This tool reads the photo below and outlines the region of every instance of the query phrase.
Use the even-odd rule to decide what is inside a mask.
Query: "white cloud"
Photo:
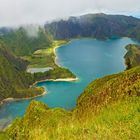
[[[97,12],[118,13],[125,14],[127,13],[131,15],[140,12],[140,1],[138,0],[0,0],[0,26],[14,25],[30,23],[44,23],[45,21],[55,19],[67,17],[73,15],[77,15],[90,12]]]

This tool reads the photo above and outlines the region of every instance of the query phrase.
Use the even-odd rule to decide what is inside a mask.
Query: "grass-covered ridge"
[[[140,129],[139,121],[140,119],[140,100],[139,96],[140,92],[140,66],[134,68],[117,74],[104,77],[96,80],[91,83],[85,90],[78,99],[76,108],[73,111],[69,112],[62,109],[49,109],[45,104],[33,101],[28,108],[23,118],[18,118],[10,127],[6,129],[6,134],[13,139],[40,140],[60,140],[64,139],[77,140],[84,140],[103,139],[108,140],[117,139],[115,140],[121,139],[125,140],[132,139],[139,139]]]

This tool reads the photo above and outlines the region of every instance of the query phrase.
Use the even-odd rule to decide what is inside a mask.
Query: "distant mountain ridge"
[[[100,14],[90,14],[84,15],[77,17],[71,17],[67,20],[61,20],[50,23],[46,23],[45,26],[46,31],[50,33],[56,39],[67,39],[81,37],[91,37],[99,39],[105,39],[113,37],[130,37],[135,39],[140,40],[140,34],[139,36],[140,30],[140,19],[131,16],[117,15],[109,15],[102,13],[98,13]]]

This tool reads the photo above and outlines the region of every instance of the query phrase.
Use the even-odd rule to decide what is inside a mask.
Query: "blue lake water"
[[[130,43],[138,43],[128,38],[122,38],[118,39],[111,39],[104,41],[97,40],[93,39],[81,39],[73,40],[68,44],[67,44],[62,47],[57,49],[57,53],[59,60],[58,60],[61,65],[68,68],[74,73],[76,74],[79,79],[78,81],[72,82],[50,82],[52,81],[38,83],[37,86],[42,86],[46,89],[48,93],[46,95],[36,98],[36,100],[41,101],[47,104],[50,108],[57,107],[62,107],[66,109],[71,109],[76,106],[76,101],[78,97],[89,83],[95,79],[106,75],[116,73],[121,71],[125,69],[124,60],[123,58],[126,52],[124,46]],[[6,125],[6,123],[8,123],[16,117],[21,116],[23,115],[25,111],[31,100],[25,100],[23,101],[19,101],[8,103],[0,107],[0,126]]]

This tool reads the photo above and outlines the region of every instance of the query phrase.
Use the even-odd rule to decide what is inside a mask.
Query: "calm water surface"
[[[65,45],[62,47],[57,49],[57,53],[59,60],[58,60],[61,65],[68,68],[74,73],[76,74],[79,79],[78,81],[72,82],[42,82],[37,84],[37,86],[39,86],[44,87],[47,91],[49,93],[44,96],[36,98],[36,100],[41,101],[49,105],[49,107],[53,108],[54,107],[62,107],[66,109],[71,109],[75,106],[77,97],[78,97],[89,83],[95,79],[106,75],[111,74],[118,72],[119,72],[125,69],[124,61],[123,57],[126,52],[124,48],[124,46],[130,43],[137,43],[128,38],[121,38],[119,39],[112,39],[104,41],[102,41],[91,39],[86,39],[72,40],[69,44]],[[21,116],[23,115],[25,111],[31,100],[27,100],[23,101],[13,102],[3,105],[0,109],[0,126],[2,127],[8,123],[16,117]]]

